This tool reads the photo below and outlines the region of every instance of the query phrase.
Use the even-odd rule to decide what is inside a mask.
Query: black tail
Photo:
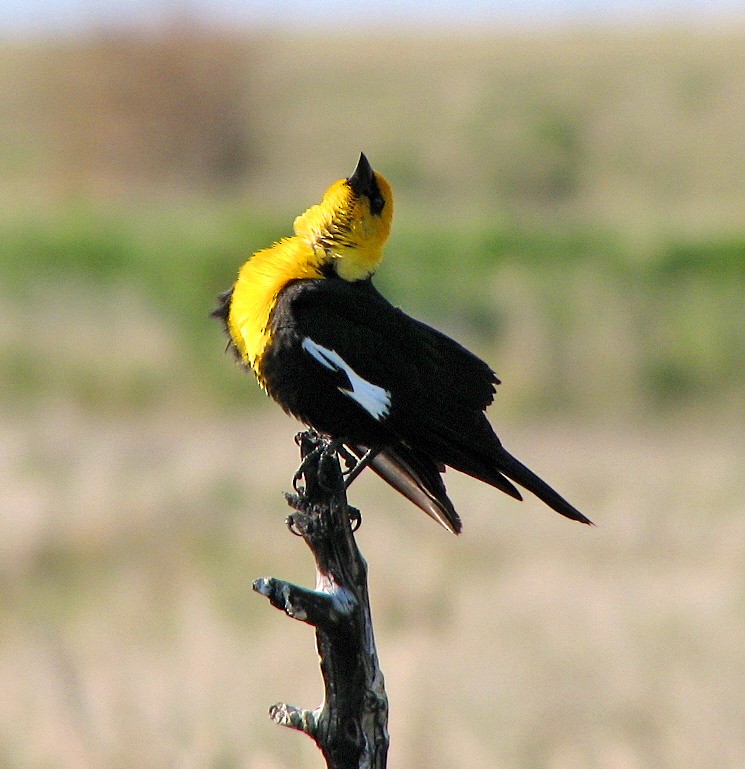
[[[384,448],[370,460],[370,467],[386,482],[449,531],[458,535],[462,528],[461,520],[448,497],[441,475],[444,469],[428,458],[409,450],[404,446]],[[364,447],[349,445],[351,449],[358,457],[362,457],[366,451]]]
[[[392,487],[452,533],[459,534],[462,528],[461,520],[449,499],[441,475],[445,467],[401,444],[382,450],[371,459],[369,466]],[[519,493],[502,474],[534,494],[555,511],[570,519],[592,525],[591,521],[582,514],[539,477],[500,446],[496,466],[486,467],[485,463],[470,463],[468,467],[454,465],[458,469],[501,490],[517,499],[522,499]],[[360,458],[368,451],[364,447],[348,444],[350,449]]]
[[[509,478],[535,495],[555,511],[566,517],[586,524],[593,525],[591,521],[568,502],[552,488],[532,471],[500,446],[499,462],[498,466],[500,471]]]

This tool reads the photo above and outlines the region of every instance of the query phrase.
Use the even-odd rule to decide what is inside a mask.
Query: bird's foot
[[[305,476],[306,472],[311,465],[317,464],[316,478],[319,485],[327,492],[333,492],[337,489],[333,486],[323,481],[326,476],[324,469],[324,462],[336,456],[340,456],[347,465],[350,457],[354,459],[350,453],[344,448],[343,443],[340,439],[330,439],[311,430],[307,433],[301,433],[296,436],[296,443],[300,444],[305,435],[309,436],[314,446],[304,457],[293,477],[293,489],[301,496],[306,496],[307,486]]]
[[[317,461],[319,456],[326,448],[324,444],[319,443],[302,459],[301,463],[295,473],[292,482],[295,492],[301,496],[305,496],[306,486],[304,478],[305,472],[311,465]]]

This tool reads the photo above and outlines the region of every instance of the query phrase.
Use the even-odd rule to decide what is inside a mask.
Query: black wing
[[[337,278],[318,281],[300,281],[287,288],[278,303],[277,321],[281,324],[281,304],[288,308],[285,319],[293,324],[295,331],[336,352],[358,373],[395,394],[414,401],[408,405],[426,404],[427,409],[438,404],[446,411],[483,410],[491,403],[499,380],[487,364],[454,340],[391,305],[375,288],[369,279],[352,283]]]
[[[306,352],[309,344],[322,349],[325,356],[335,355],[357,376],[390,394],[390,407],[384,421],[374,420],[360,408],[357,421],[368,423],[371,430],[401,439],[449,465],[458,468],[459,462],[449,449],[465,442],[469,453],[481,446],[486,461],[490,460],[498,442],[483,413],[493,399],[498,378],[487,364],[455,341],[394,307],[380,295],[369,280],[352,283],[337,279],[315,281],[300,281],[288,287],[280,297],[271,321],[271,329],[279,359],[273,367],[278,379],[291,373],[296,386],[308,385],[313,371],[322,375],[320,385],[328,391],[340,388],[341,371],[322,371]],[[336,399],[336,408],[340,410],[338,431],[349,424],[350,408]],[[303,393],[295,393],[293,400],[302,400]]]
[[[275,399],[303,421],[328,434],[348,440],[350,446],[384,448],[372,464],[373,469],[417,505],[452,530],[460,530],[460,522],[446,494],[440,475],[446,464],[485,481],[520,499],[519,493],[495,467],[494,460],[499,443],[482,411],[492,402],[498,379],[488,365],[449,337],[401,312],[382,297],[369,281],[350,283],[342,280],[300,281],[287,288],[279,299],[271,323],[273,341],[262,372]],[[333,366],[331,356],[373,387],[382,389],[390,398],[390,409],[379,419],[348,397],[352,386],[341,365]],[[307,351],[310,344],[320,355],[315,359]]]
[[[493,400],[498,378],[486,363],[449,337],[393,307],[368,280],[352,283],[338,279],[296,282],[282,292],[270,322],[273,342],[266,356],[264,374],[270,393],[289,411],[323,432],[345,440],[351,446],[383,449],[371,467],[412,501],[452,531],[460,530],[460,521],[448,498],[440,474],[446,465],[473,476],[520,500],[521,495],[505,475],[529,489],[562,515],[587,522],[586,518],[539,478],[505,451],[483,412]],[[358,386],[373,396],[372,404],[353,397]]]

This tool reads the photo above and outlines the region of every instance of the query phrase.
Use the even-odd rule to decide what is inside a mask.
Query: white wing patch
[[[369,382],[357,374],[341,357],[338,353],[321,345],[306,336],[302,343],[302,348],[312,356],[316,361],[329,370],[343,372],[349,380],[352,389],[336,388],[341,392],[355,401],[379,422],[389,414],[391,405],[391,394],[383,388]]]

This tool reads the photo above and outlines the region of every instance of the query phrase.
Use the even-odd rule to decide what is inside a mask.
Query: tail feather
[[[566,517],[586,524],[593,525],[592,521],[582,514],[544,481],[502,447],[500,447],[499,462],[499,470],[512,480],[535,495],[555,511]]]
[[[441,476],[444,469],[429,459],[408,450],[403,446],[383,449],[370,460],[370,467],[387,483],[449,531],[457,535],[462,530],[462,523],[449,498]],[[351,449],[358,457],[362,457],[366,451],[364,447],[352,445]]]
[[[378,476],[449,531],[458,535],[462,528],[461,520],[448,496],[441,476],[446,464],[456,469],[493,486],[519,500],[523,498],[510,480],[532,493],[558,513],[572,520],[591,525],[592,521],[581,513],[536,474],[499,445],[496,460],[489,463],[459,454],[450,455],[445,463],[438,463],[426,455],[413,450],[404,443],[380,450],[370,461],[370,466]],[[367,448],[357,445],[348,446],[359,458],[366,454]]]

